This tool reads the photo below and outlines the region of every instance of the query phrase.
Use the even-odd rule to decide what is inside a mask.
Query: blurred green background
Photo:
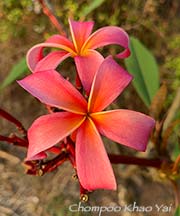
[[[68,17],[73,18],[76,20],[93,20],[95,23],[94,30],[107,25],[114,25],[122,27],[127,31],[129,35],[137,38],[142,42],[155,57],[158,64],[160,83],[166,83],[168,91],[167,97],[163,109],[166,110],[172,103],[180,84],[180,60],[179,56],[180,38],[180,4],[178,0],[162,0],[158,1],[154,0],[129,0],[125,1],[121,0],[80,0],[76,1],[70,0],[45,0],[48,6],[58,18],[65,31],[69,34]],[[0,149],[3,151],[8,152],[8,156],[0,157],[0,169],[1,173],[0,182],[0,212],[4,215],[11,215],[34,216],[38,215],[47,216],[64,216],[77,215],[68,211],[69,205],[79,202],[79,192],[78,183],[72,180],[73,170],[70,164],[66,162],[64,165],[54,172],[41,177],[29,176],[25,175],[21,162],[18,158],[23,159],[26,153],[22,150],[1,142]],[[47,16],[45,16],[40,5],[37,0],[0,0],[0,82],[2,83],[16,64],[24,58],[29,48],[38,43],[42,42],[52,34],[57,34],[56,28],[52,25]],[[124,205],[135,201],[140,205],[169,204],[174,204],[174,200],[173,191],[169,183],[165,180],[161,174],[151,169],[140,169],[135,166],[128,166],[120,165],[113,166],[119,187],[116,192],[103,191],[103,190],[93,192],[90,196],[89,205],[109,206],[118,205]],[[15,82],[0,91],[0,106],[12,114],[18,119],[28,128],[36,117],[45,113],[45,110],[42,105],[18,86]],[[148,113],[149,109],[138,95],[132,84],[117,101],[121,108],[126,108]],[[137,153],[123,147],[119,149],[115,144],[111,145],[105,140],[108,150],[131,155],[146,156],[154,153],[151,147],[144,153]],[[1,134],[7,135],[15,129],[10,124],[3,120],[0,123]],[[67,63],[63,63],[62,68],[62,72],[67,72],[70,77],[74,67],[69,67],[70,59]],[[109,52],[115,53],[117,48],[114,45],[101,50],[104,56],[107,56]],[[173,136],[169,142],[170,147],[177,141],[177,136]],[[148,215],[143,213],[131,213],[132,216]],[[180,118],[180,110],[175,115],[175,119]],[[160,215],[172,216],[172,212]],[[86,213],[80,213],[79,215],[89,215]],[[125,66],[124,62],[120,61],[121,65]],[[150,216],[156,216],[156,211]],[[122,216],[128,216],[128,214],[122,213]],[[176,128],[176,135],[180,132]],[[25,67],[25,72],[29,73]],[[91,213],[90,215],[99,215]]]

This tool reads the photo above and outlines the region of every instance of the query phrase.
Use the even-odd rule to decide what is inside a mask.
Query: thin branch
[[[53,171],[64,162],[68,159],[68,153],[64,152],[61,152],[60,154],[50,161],[49,161],[42,163],[42,167],[41,168],[43,173],[51,172]]]
[[[180,154],[176,159],[173,166],[172,171],[174,173],[178,173],[178,170],[180,166]]]
[[[26,135],[26,131],[24,127],[23,126],[20,121],[17,120],[17,119],[7,112],[0,108],[0,116],[14,124],[15,124],[18,129],[22,134],[23,132],[23,135]]]
[[[25,163],[24,164],[27,170],[26,169],[26,174],[32,175],[36,175],[41,176],[48,172],[50,172],[54,171],[54,170],[68,159],[68,153],[66,152],[61,152],[59,155],[52,159],[48,161],[45,161],[45,162],[41,160],[31,161],[25,161]]]
[[[16,135],[11,136],[13,137],[7,137],[0,135],[0,141],[4,141],[12,144],[17,146],[26,147],[27,149],[28,145],[28,142],[25,140],[21,138],[16,136]]]
[[[180,119],[179,119],[172,121],[165,130],[164,133],[163,140],[162,138],[161,145],[161,150],[165,152],[167,149],[168,140],[170,136],[174,130],[176,126],[180,124]]]
[[[176,95],[170,108],[169,109],[168,114],[164,122],[163,130],[164,132],[169,125],[173,119],[175,114],[179,109],[180,105],[180,87],[178,87],[176,93]]]
[[[48,17],[53,25],[56,27],[60,34],[66,36],[66,34],[63,29],[63,28],[55,16],[50,9],[49,9],[44,0],[38,0],[38,1],[40,4],[42,8],[45,15],[48,16]]]
[[[153,167],[159,169],[163,166],[161,165],[166,161],[159,159],[151,159],[141,158],[129,156],[121,155],[110,154],[108,155],[111,163],[116,164],[120,164],[137,165],[147,167]]]

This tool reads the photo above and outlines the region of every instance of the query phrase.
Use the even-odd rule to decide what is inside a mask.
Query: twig
[[[174,172],[177,173],[180,165],[180,154],[176,159],[173,166],[172,170],[173,174]]]
[[[49,9],[44,1],[45,0],[37,0],[40,4],[42,7],[43,11],[46,16],[48,16],[48,17],[54,26],[56,27],[60,34],[66,36],[66,34],[63,29],[59,22],[55,16],[50,9]]]
[[[173,119],[174,116],[176,112],[180,107],[180,87],[178,87],[176,94],[176,95],[170,108],[169,109],[168,114],[164,122],[163,131],[165,131],[170,123]]]
[[[166,161],[159,159],[151,159],[141,158],[129,156],[121,155],[110,154],[108,155],[111,163],[116,164],[120,164],[137,165],[147,167],[153,167],[159,169],[163,166],[161,165]]]
[[[0,116],[11,122],[11,123],[15,124],[18,129],[22,134],[23,132],[23,135],[26,135],[26,131],[22,124],[20,123],[22,122],[20,122],[10,114],[2,109],[0,107]]]
[[[169,125],[164,132],[164,135],[162,139],[161,145],[161,149],[164,153],[167,149],[167,146],[168,140],[174,129],[179,123],[180,125],[180,119],[178,119],[174,121],[169,124]]]
[[[7,137],[0,135],[0,141],[4,141],[12,144],[15,145],[23,147],[27,147],[26,148],[28,147],[28,142],[25,140],[21,138],[16,136],[16,135],[11,136],[13,137]]]
[[[64,152],[61,152],[60,154],[50,161],[49,161],[42,163],[42,167],[41,168],[43,173],[50,172],[54,171],[54,170],[68,159],[68,153]]]

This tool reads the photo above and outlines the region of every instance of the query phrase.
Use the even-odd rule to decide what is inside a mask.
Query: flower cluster
[[[17,82],[22,86],[22,87],[35,97],[48,106],[56,108],[56,112],[51,113],[40,117],[36,119],[28,131],[28,138],[29,144],[28,148],[27,161],[35,160],[39,160],[47,157],[47,151],[53,148],[57,144],[61,145],[62,140],[69,139],[74,144],[75,152],[72,156],[79,181],[84,188],[89,191],[102,188],[116,190],[116,183],[112,168],[109,159],[105,150],[101,135],[105,136],[114,141],[140,151],[145,151],[151,131],[155,123],[152,118],[144,114],[137,112],[128,110],[120,109],[104,111],[119,95],[132,80],[132,76],[116,63],[112,56],[105,58],[98,52],[94,49],[111,44],[116,44],[123,47],[124,51],[115,56],[119,58],[125,58],[129,56],[129,39],[127,34],[123,29],[113,26],[102,28],[92,34],[93,22],[80,22],[69,20],[72,41],[65,37],[60,35],[55,35],[51,37],[44,43],[39,44],[31,48],[27,55],[27,61],[32,74]],[[68,57],[74,58],[78,76],[84,91],[80,92],[72,83],[62,77],[60,73],[56,71],[57,66]],[[59,48],[44,56],[43,51],[45,47]]]

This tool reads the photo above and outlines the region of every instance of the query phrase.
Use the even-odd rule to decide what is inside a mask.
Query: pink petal
[[[77,128],[81,125],[84,120],[85,117],[83,115],[79,115],[67,112],[57,112],[59,113],[55,113],[42,116],[36,120],[34,122],[28,131],[28,137],[29,143],[27,159],[31,159],[37,154],[50,148],[70,134]]]
[[[33,72],[35,68],[37,63],[43,58],[43,48],[46,47],[59,48],[64,50],[70,53],[74,53],[74,47],[71,41],[69,41],[66,37],[59,35],[54,35],[48,39],[45,43],[41,43],[34,46],[28,51],[27,56],[27,63],[29,67],[29,69]]]
[[[41,152],[37,154],[30,158],[26,158],[25,161],[36,160],[41,160],[47,158],[47,154],[45,152]]]
[[[92,34],[88,39],[84,45],[82,49],[83,51],[87,49],[94,49],[108,45],[112,44],[117,45],[115,44],[122,46],[126,50],[121,53],[118,54],[117,57],[122,58],[128,57],[130,53],[129,48],[129,38],[127,33],[121,28],[114,26],[108,26],[110,27],[105,27],[101,28]]]
[[[109,104],[113,102],[116,98],[124,89],[129,83],[133,77],[128,73],[113,60],[112,57],[107,57],[100,66],[100,67],[94,78],[92,86],[88,103],[88,111],[91,112],[97,112],[102,110],[106,108]]]
[[[94,76],[104,59],[102,55],[101,55],[97,52],[94,50],[88,50],[86,53],[86,55],[80,56],[76,56],[74,57],[78,73],[83,86],[87,94],[89,94],[92,83]]]
[[[116,188],[116,183],[112,168],[110,163],[106,152],[101,138],[92,120],[88,119],[81,125],[81,126],[78,130],[77,134],[76,143],[76,160],[77,172],[80,182],[84,188],[90,191],[92,190],[99,189],[106,189],[115,190]]]
[[[148,141],[151,132],[155,124],[155,120],[150,117],[141,113],[133,111],[127,110],[122,110],[120,109],[118,110],[101,112],[92,114],[91,116],[97,128],[100,132],[103,135],[114,141],[132,148],[141,151],[145,151]]]
[[[81,48],[86,40],[89,36],[91,34],[94,23],[95,22],[87,21],[89,22],[74,21],[70,19],[69,18],[69,22],[71,34],[73,41],[74,45],[76,48],[77,52],[80,52]]]
[[[75,113],[85,113],[87,109],[87,103],[83,96],[79,93],[71,83],[63,78],[59,73],[53,70],[50,70],[48,71],[37,72],[28,76],[22,80],[17,82],[22,86],[22,87],[35,97],[39,99],[42,103],[62,109]]]
[[[68,47],[73,50],[74,50],[74,46],[72,42],[67,38],[61,35],[55,34],[57,35],[54,35],[50,37],[45,41],[48,43],[50,43],[61,44]]]
[[[60,63],[71,55],[70,53],[63,51],[54,51],[50,53],[42,59],[37,63],[35,68],[33,72],[43,71],[47,70],[56,69],[56,68]]]

